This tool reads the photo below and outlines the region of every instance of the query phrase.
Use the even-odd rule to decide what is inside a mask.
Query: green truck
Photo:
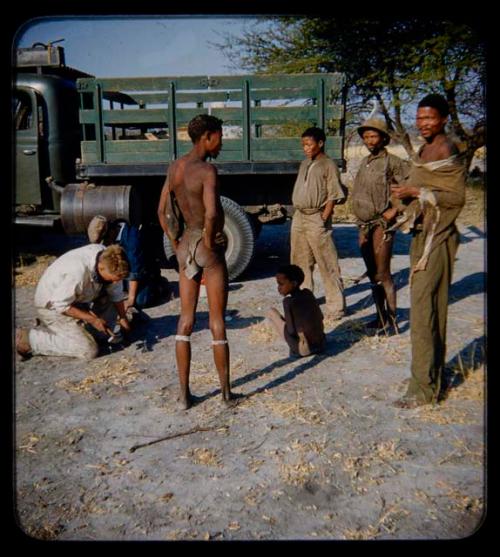
[[[91,218],[97,214],[134,223],[150,223],[157,226],[156,211],[160,193],[169,163],[189,151],[191,143],[187,135],[187,124],[196,114],[209,113],[224,121],[223,149],[214,163],[218,170],[226,219],[225,232],[229,241],[226,256],[231,280],[241,275],[252,261],[257,237],[263,224],[283,222],[292,215],[291,194],[298,167],[303,157],[300,135],[307,126],[318,125],[327,131],[327,154],[344,168],[345,76],[338,73],[218,76],[190,76],[123,78],[98,78],[65,65],[63,47],[38,43],[16,51],[13,95],[15,156],[15,219],[17,223],[60,227],[68,234],[83,234]],[[167,238],[163,237],[163,248],[168,260],[174,253]]]

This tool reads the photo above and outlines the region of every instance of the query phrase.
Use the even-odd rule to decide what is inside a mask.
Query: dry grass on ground
[[[91,396],[95,398],[100,398],[100,394],[96,392],[96,388],[101,385],[112,385],[122,387],[134,381],[139,377],[140,373],[132,359],[127,357],[122,357],[116,361],[109,358],[101,359],[97,362],[89,365],[87,375],[82,381],[72,381],[66,378],[57,382],[56,386],[70,392]]]
[[[36,286],[45,269],[57,258],[55,256],[43,255],[34,257],[25,257],[21,253],[17,262],[16,261],[15,276],[15,286],[19,287]]]

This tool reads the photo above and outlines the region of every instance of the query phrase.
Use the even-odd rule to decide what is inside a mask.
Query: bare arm
[[[126,309],[125,302],[126,301],[122,300],[118,302],[113,302],[119,316],[118,322],[121,328],[127,332],[130,332],[131,328],[130,323],[126,316]]]
[[[218,187],[218,179],[215,167],[209,165],[205,178],[203,181],[203,203],[205,212],[204,225],[205,234],[204,235],[204,241],[207,248],[214,249],[216,244],[215,242],[215,238],[217,231],[216,226],[219,215],[219,207],[220,201]]]
[[[393,158],[389,159],[391,164],[390,171],[391,186],[401,184],[407,178],[409,170],[409,163],[394,156]],[[396,216],[401,208],[401,203],[397,198],[395,192],[391,188],[391,194],[389,200],[389,205],[386,210],[382,213],[382,217],[388,222],[391,222]]]
[[[284,312],[285,326],[285,335],[288,335],[289,338],[298,338],[298,331],[297,333],[295,322],[291,305],[291,301],[290,298],[285,298],[283,301]]]
[[[129,309],[127,308],[134,306],[136,299],[139,285],[139,281],[137,280],[129,280],[128,283],[128,297],[125,301],[125,309]]]
[[[420,188],[416,186],[413,186],[409,184],[402,185],[392,185],[391,190],[392,194],[398,199],[415,198],[419,196],[420,192]]]
[[[331,216],[332,216],[335,204],[335,201],[331,200],[329,201],[327,201],[327,202],[323,208],[321,215],[322,220],[325,221]]]
[[[167,174],[161,193],[157,211],[157,214],[160,225],[164,232],[169,238],[174,249],[176,251],[178,243],[179,242],[170,235],[166,219],[166,209],[168,197],[170,195],[169,178]]]
[[[74,306],[70,306],[67,310],[62,313],[77,320],[83,321],[89,324],[99,331],[105,333],[110,333],[110,330],[106,321],[95,314],[91,311],[87,311]]]

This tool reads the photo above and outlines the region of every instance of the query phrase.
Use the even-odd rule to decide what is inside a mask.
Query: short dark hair
[[[222,131],[222,127],[223,121],[215,116],[204,114],[200,114],[195,117],[189,122],[188,127],[188,134],[191,139],[193,143],[196,143],[206,131],[213,132]]]
[[[322,129],[318,127],[309,127],[303,132],[301,136],[302,138],[307,137],[311,137],[317,142],[321,141],[326,142],[326,135],[323,129]]]
[[[278,269],[277,274],[282,274],[291,281],[295,281],[299,287],[302,284],[305,278],[304,273],[300,267],[296,265],[292,264],[288,264],[282,266]]]
[[[422,98],[418,104],[418,108],[426,107],[430,107],[436,109],[443,118],[449,115],[449,106],[447,101],[442,95],[438,94],[429,94]]]

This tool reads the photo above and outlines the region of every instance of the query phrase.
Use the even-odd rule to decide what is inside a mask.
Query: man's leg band
[[[228,340],[227,339],[225,340],[212,340],[212,345],[224,345],[228,344]]]
[[[190,342],[190,336],[180,335],[176,335],[175,338],[176,341],[179,341]]]

